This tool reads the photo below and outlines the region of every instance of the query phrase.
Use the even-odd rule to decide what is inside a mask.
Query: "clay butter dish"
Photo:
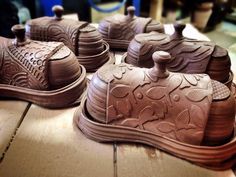
[[[16,25],[12,27],[12,32],[16,35],[16,39],[9,39],[0,37],[0,97],[7,97],[16,98],[28,101],[45,107],[52,108],[67,107],[78,103],[82,94],[86,87],[86,71],[84,67],[80,65],[73,52],[61,42],[43,42],[31,40],[25,37],[25,28],[21,25]]]
[[[99,24],[98,30],[102,35],[103,39],[108,42],[111,48],[123,49],[127,49],[128,46],[130,42],[134,37],[136,34],[143,33],[147,33],[152,31],[163,32],[164,32],[164,26],[161,24],[149,18],[138,17],[134,15],[135,13],[135,7],[131,6],[127,8],[128,14],[128,15],[117,14],[106,18],[102,20]]]
[[[71,50],[72,50],[77,57],[78,61],[85,67],[87,72],[93,72],[97,70],[101,66],[106,63],[114,63],[114,56],[110,55],[109,50],[109,45],[103,40],[101,35],[95,27],[91,26],[88,22],[72,20],[73,19],[65,19],[62,15],[64,10],[62,6],[55,5],[52,9],[55,14],[55,17],[43,17],[31,20],[28,21],[26,25],[26,35],[30,38],[34,40],[45,41],[55,41],[62,42]]]
[[[171,60],[171,56],[166,52],[159,51],[153,54],[153,59],[155,64],[151,69],[135,67],[127,64],[104,66],[95,73],[88,87],[87,95],[81,103],[74,116],[74,121],[81,130],[87,137],[100,142],[138,142],[150,145],[160,149],[180,158],[201,166],[212,169],[222,170],[227,169],[236,164],[236,137],[234,137],[235,109],[235,100],[230,91],[225,85],[217,81],[213,80],[206,74],[193,74],[173,73],[168,71],[166,67]]]
[[[185,29],[185,24],[179,23],[174,24],[175,33],[171,35],[163,34],[157,32],[153,32],[146,34],[140,34],[136,35],[134,39],[130,43],[127,53],[123,57],[123,61],[132,65],[142,67],[151,68],[154,64],[151,56],[154,51],[165,51],[171,53],[172,59],[167,65],[168,70],[173,72],[192,73],[205,73],[209,75],[213,79],[226,84],[229,87],[231,87],[233,76],[232,72],[230,71],[231,63],[227,50],[221,47],[216,45],[212,42],[206,41],[201,41],[194,39],[187,38],[182,35],[182,31]]]

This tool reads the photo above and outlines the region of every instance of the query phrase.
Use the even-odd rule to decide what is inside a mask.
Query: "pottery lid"
[[[96,28],[92,26],[87,22],[64,18],[62,14],[63,14],[64,10],[62,6],[57,5],[53,6],[52,10],[55,14],[54,17],[43,17],[35,19],[29,20],[26,25],[26,33],[31,39],[43,41],[55,41],[62,42],[74,52],[76,56],[89,56],[99,54],[104,51],[104,47],[102,38],[100,33],[96,29]]]
[[[173,59],[168,52],[159,51],[153,53],[152,58],[155,64],[151,69],[135,67],[127,64],[113,65],[106,65],[99,69],[94,75],[89,85],[87,94],[86,109],[90,115],[95,121],[113,125],[127,126],[131,128],[137,128],[144,131],[147,130],[186,143],[200,145],[203,139],[205,130],[212,101],[226,100],[230,95],[230,91],[226,86],[216,81],[211,80],[209,76],[205,74],[192,74],[174,73],[167,70],[167,63]],[[191,133],[182,134],[178,130],[188,129]],[[182,135],[178,136],[178,132]],[[188,137],[195,137],[194,139]]]
[[[4,63],[1,66],[0,82],[6,84],[33,89],[40,90],[47,90],[59,88],[64,86],[72,82],[78,78],[81,73],[81,69],[76,57],[71,50],[67,47],[61,42],[46,42],[36,41],[29,39],[25,36],[25,30],[24,26],[20,25],[16,25],[12,27],[12,30],[15,35],[16,36],[14,40],[10,39],[6,39],[0,38],[1,43],[0,44],[0,63]]]
[[[150,59],[153,52],[158,51],[165,51],[171,53],[172,59],[167,65],[168,69],[173,72],[194,73],[210,73],[209,70],[213,70],[219,72],[217,76],[212,72],[213,75],[209,74],[212,78],[222,82],[226,81],[229,77],[230,67],[230,60],[226,50],[216,45],[212,42],[208,41],[202,41],[195,39],[191,39],[183,36],[182,33],[185,28],[185,24],[180,23],[176,23],[174,26],[175,30],[174,34],[170,35],[155,32],[139,34],[131,41],[128,48],[127,57],[125,58],[125,62],[141,67],[145,67],[149,68],[153,66],[153,61]],[[215,61],[221,61],[220,65],[216,67]],[[214,67],[210,65],[214,65]]]
[[[146,18],[140,17],[135,16],[135,7],[131,6],[127,8],[127,10],[128,14],[126,15],[118,14],[104,18],[100,23],[98,29],[104,38],[113,39],[127,40],[131,41],[135,34],[143,33],[153,31],[163,32],[164,30],[163,25],[155,21],[150,18]]]

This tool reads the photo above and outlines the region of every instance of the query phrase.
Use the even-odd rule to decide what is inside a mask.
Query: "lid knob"
[[[62,15],[64,11],[64,8],[62,6],[58,5],[54,5],[52,8],[53,13],[54,11],[55,17],[57,20],[61,20],[62,19]]]
[[[128,16],[129,18],[133,18],[134,16],[135,11],[135,7],[134,6],[130,6],[127,8]]]
[[[23,25],[17,24],[19,25],[14,25],[11,29],[15,36],[15,40],[14,42],[17,46],[24,45],[27,40],[25,36],[25,27]]]
[[[184,23],[180,22],[176,22],[174,25],[175,32],[174,33],[172,36],[175,36],[173,37],[178,38],[183,37],[182,33],[186,26]]]
[[[149,71],[149,75],[155,80],[158,78],[165,78],[169,76],[169,72],[166,67],[166,65],[171,59],[171,55],[167,52],[162,51],[158,51],[153,53],[152,58],[154,62],[154,66]],[[156,79],[154,79],[155,77]]]

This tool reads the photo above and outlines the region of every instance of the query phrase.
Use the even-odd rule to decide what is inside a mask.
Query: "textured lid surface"
[[[0,84],[6,84],[28,88],[40,90],[47,90],[56,88],[64,86],[74,81],[80,76],[81,72],[80,66],[74,54],[63,43],[59,42],[43,42],[31,40],[25,37],[25,28],[21,25],[15,25],[12,29],[16,36],[15,40],[3,38],[0,38],[0,80]],[[57,74],[61,72],[62,70],[64,74]],[[67,73],[65,76],[65,72]]]
[[[130,43],[128,50],[127,56],[125,62],[132,64],[136,66],[145,67],[149,68],[153,66],[153,62],[151,58],[152,53],[156,51],[166,51],[170,53],[173,59],[167,64],[168,69],[173,72],[194,73],[208,73],[211,77],[213,79],[223,82],[227,81],[229,77],[230,68],[231,64],[226,50],[218,46],[211,42],[205,41],[201,41],[194,39],[190,39],[182,36],[182,32],[185,27],[185,24],[175,24],[175,33],[171,35],[164,34],[153,32],[146,34],[140,34],[136,35],[134,39]]]
[[[125,15],[117,14],[106,18],[100,22],[98,30],[102,35],[104,38],[111,39],[127,40],[129,41],[133,39],[133,38],[136,34],[148,32],[153,31],[163,32],[164,30],[163,25],[159,24],[161,23],[156,22],[150,18],[146,18],[138,17],[134,15],[135,9],[133,6],[131,6],[127,8],[128,13],[125,17]]]
[[[91,26],[88,22],[74,20],[72,19],[65,19],[62,15],[64,10],[62,6],[54,6],[52,9],[55,15],[54,17],[43,17],[31,20],[28,21],[26,25],[26,35],[32,39],[36,40],[45,41],[55,41],[62,42],[73,51],[76,55],[89,56],[99,54],[104,50],[104,48],[101,34],[97,31],[95,27]]]
[[[154,67],[150,69],[138,68],[126,64],[114,65],[107,65],[99,69],[92,79],[89,86],[88,90],[86,107],[90,115],[96,120],[104,123],[131,127],[149,131],[190,144],[201,144],[204,134],[206,124],[208,119],[208,115],[213,97],[213,90],[211,80],[207,74],[186,74],[169,72],[166,67],[171,58],[169,54],[165,52],[155,52],[152,57],[155,63]],[[227,93],[224,93],[225,98]]]

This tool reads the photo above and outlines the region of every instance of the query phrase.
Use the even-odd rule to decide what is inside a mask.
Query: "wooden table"
[[[0,177],[97,177],[170,177],[174,176],[207,177],[235,177],[233,170],[219,171],[214,171],[199,167],[188,162],[174,157],[157,149],[147,146],[139,144],[113,143],[103,144],[92,141],[88,139],[77,129],[73,123],[73,115],[76,107],[64,109],[58,109],[54,110],[43,108],[27,102],[12,100],[1,100],[0,105]],[[120,62],[122,52],[114,52],[117,60],[116,63]]]

